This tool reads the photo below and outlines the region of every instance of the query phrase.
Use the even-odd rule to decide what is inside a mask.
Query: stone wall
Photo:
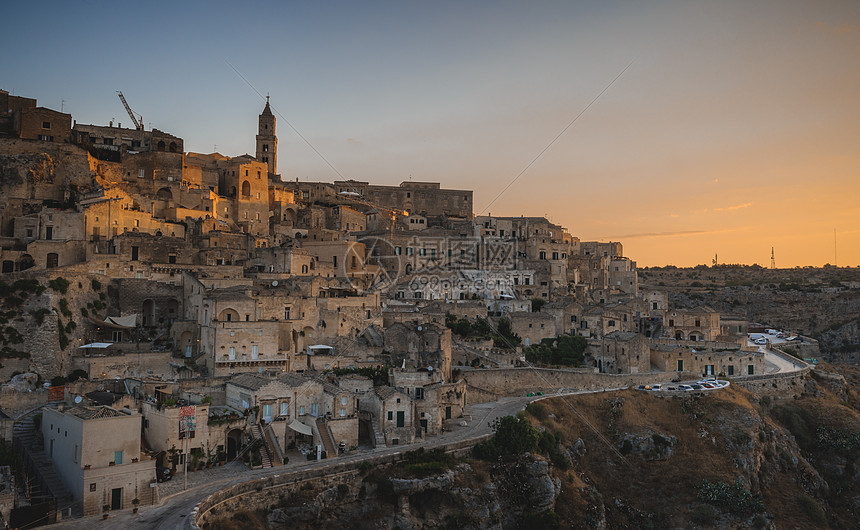
[[[462,376],[468,384],[467,399],[468,403],[477,403],[497,400],[499,396],[523,396],[529,393],[540,391],[545,393],[562,390],[590,390],[609,389],[654,383],[667,383],[680,376],[683,379],[695,379],[698,375],[685,372],[652,372],[636,374],[598,374],[589,369],[558,370],[535,368],[505,368],[501,369],[486,369],[463,371]]]
[[[360,473],[358,469],[365,461],[375,466],[396,462],[403,458],[403,454],[397,453],[361,460],[341,462],[330,465],[253,480],[225,488],[201,501],[191,514],[190,527],[198,530],[215,518],[240,510],[264,509],[274,504],[279,503],[283,494],[294,491],[307,484],[315,488],[332,487],[354,481]],[[475,444],[491,436],[487,435],[475,439],[438,446],[443,450],[456,456],[465,456]]]

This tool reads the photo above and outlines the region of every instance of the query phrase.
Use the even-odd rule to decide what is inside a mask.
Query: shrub
[[[711,483],[707,480],[703,480],[699,488],[698,497],[701,501],[723,507],[734,513],[748,515],[754,513],[759,513],[764,511],[764,506],[760,499],[754,497],[750,491],[744,487],[742,479],[738,478],[734,484],[730,484],[726,482],[721,482]]]
[[[69,281],[61,277],[56,278],[48,282],[49,287],[53,290],[61,293],[62,294],[66,294],[67,291],[70,284]]]
[[[100,291],[102,287],[102,285],[98,280],[94,279],[92,280],[91,281],[91,286],[94,291]]]
[[[69,308],[68,302],[66,298],[62,298],[59,302],[60,308],[60,312],[65,316],[68,318],[71,318],[72,314],[71,310]]]
[[[543,420],[547,417],[547,413],[545,407],[540,403],[538,402],[528,403],[525,409],[527,413],[539,420]]]
[[[34,320],[37,325],[41,325],[44,321],[45,316],[51,313],[51,310],[44,308],[40,308],[33,313]]]
[[[537,447],[541,434],[538,430],[534,428],[524,416],[506,416],[494,420],[490,425],[494,432],[493,438],[480,443],[475,446],[473,452],[476,458],[487,460],[493,460],[501,458],[506,458],[528,452],[534,452]]]

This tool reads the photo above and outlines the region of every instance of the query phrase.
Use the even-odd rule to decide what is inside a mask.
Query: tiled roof
[[[63,413],[75,416],[85,420],[123,416],[124,414],[110,407],[104,406],[95,407],[76,406],[65,409]]]

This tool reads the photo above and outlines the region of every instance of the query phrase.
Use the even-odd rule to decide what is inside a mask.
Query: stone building
[[[226,458],[234,458],[241,442],[245,427],[246,420],[237,409],[207,405],[169,406],[143,400],[141,404],[144,418],[143,434],[148,447],[160,453],[159,458],[163,467],[171,466],[175,469],[177,465],[183,463],[185,458],[197,460],[202,463],[222,461]]]
[[[451,330],[442,325],[433,323],[417,324],[396,322],[384,330],[384,350],[390,354],[392,366],[403,367],[413,370],[425,370],[438,372],[441,376],[441,381],[451,381],[451,357],[452,353],[451,336]]]
[[[720,319],[720,313],[708,307],[697,307],[692,309],[676,309],[667,311],[663,324],[669,337],[679,340],[702,341],[715,341],[721,332]]]
[[[544,339],[557,337],[559,334],[557,328],[557,320],[555,315],[549,313],[539,312],[514,312],[510,314],[511,329],[513,333],[521,337],[523,346],[526,347],[540,343]]]
[[[128,509],[133,507],[133,500],[137,498],[142,505],[158,503],[157,488],[150,486],[156,483],[155,461],[141,455],[141,416],[127,409],[119,411],[109,407],[94,407],[74,406],[66,408],[44,408],[41,422],[45,445],[54,467],[66,487],[71,491],[76,502],[80,504],[84,515],[94,515],[102,512],[104,506],[108,506],[110,510]]]
[[[389,386],[378,386],[359,397],[359,404],[360,410],[370,413],[374,427],[374,432],[379,432],[384,438],[385,445],[397,445],[414,443],[417,432],[415,423],[416,415],[416,409],[412,398],[405,393]]]
[[[651,367],[650,347],[647,339],[640,334],[627,331],[613,331],[603,336],[595,348],[591,349],[591,355],[594,364],[598,369],[600,373],[631,374],[649,372]]]
[[[654,339],[650,350],[651,364],[661,371],[684,371],[696,373],[706,376],[728,377],[748,375],[760,375],[765,373],[765,365],[764,354],[752,348],[748,349],[741,348],[737,343],[711,342],[704,344],[698,341],[683,341],[668,339]]]

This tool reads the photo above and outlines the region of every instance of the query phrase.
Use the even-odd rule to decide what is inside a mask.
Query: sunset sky
[[[860,5],[859,1],[745,1],[611,2],[152,2],[139,9],[117,2],[16,2],[5,5],[0,87],[59,110],[62,105],[80,123],[132,125],[115,92],[121,90],[146,124],[185,138],[186,151],[253,154],[258,115],[268,92],[278,116],[279,170],[284,179],[331,181],[348,178],[395,185],[407,179],[441,182],[443,187],[475,190],[475,214],[546,216],[583,240],[622,241],[626,254],[642,266],[710,264],[716,253],[721,263],[769,264],[773,246],[778,267],[831,264],[860,266]],[[551,146],[552,142],[631,61],[627,71]],[[523,171],[515,183],[490,206],[497,194]]]

